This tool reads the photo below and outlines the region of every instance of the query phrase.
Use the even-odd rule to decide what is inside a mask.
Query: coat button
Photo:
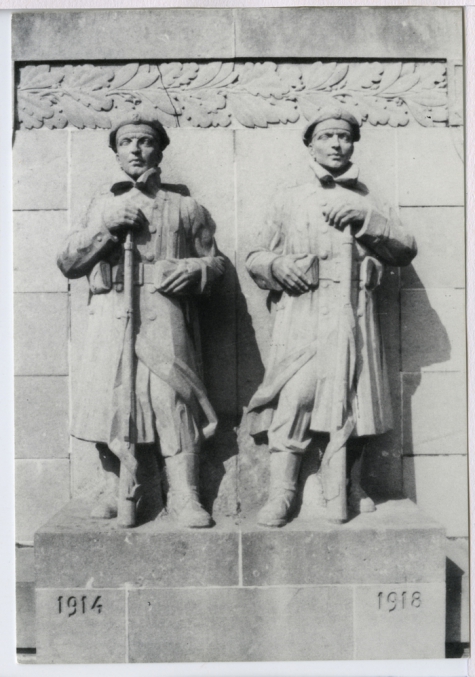
[[[321,314],[325,315],[328,314],[328,307],[326,306],[322,306],[320,310]]]
[[[96,239],[98,242],[102,242],[103,238],[102,234],[98,234],[96,235]]]
[[[152,321],[156,319],[156,313],[152,311],[149,311],[146,316],[148,320]]]
[[[323,233],[327,233],[328,231],[328,226],[322,226],[320,229],[321,232]]]
[[[155,258],[153,253],[148,253],[144,255],[145,260],[152,262],[154,259]]]
[[[323,280],[321,283],[321,287],[324,288],[328,288],[329,286],[329,281],[327,280]]]
[[[327,251],[323,251],[319,256],[320,259],[325,260],[327,259],[329,254],[328,253]]]
[[[151,233],[155,233],[157,229],[155,226],[150,225],[149,228],[149,232]]]

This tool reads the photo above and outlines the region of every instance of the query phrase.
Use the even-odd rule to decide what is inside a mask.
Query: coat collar
[[[350,187],[355,187],[358,181],[359,170],[356,164],[349,163],[347,170],[342,174],[336,178],[324,167],[311,158],[310,161],[310,165],[316,176],[316,177],[322,186],[330,186],[336,183]]]
[[[110,188],[111,192],[116,193],[121,193],[129,191],[133,188],[137,188],[143,192],[155,195],[161,185],[160,176],[160,169],[157,167],[152,167],[145,172],[135,181],[124,173],[124,180],[116,182]]]

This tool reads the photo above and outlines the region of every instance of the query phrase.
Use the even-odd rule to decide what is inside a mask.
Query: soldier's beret
[[[160,138],[162,151],[168,146],[170,142],[167,132],[159,120],[155,118],[136,111],[132,111],[117,119],[113,125],[109,135],[109,145],[112,150],[116,151],[116,136],[119,129],[126,125],[135,125],[144,124],[149,126],[155,130]]]
[[[346,109],[342,106],[336,104],[327,106],[321,109],[317,116],[311,121],[305,129],[303,135],[303,141],[306,146],[310,144],[316,125],[326,120],[332,119],[339,120],[343,120],[349,123],[353,132],[353,141],[360,141],[360,125],[355,117]]]

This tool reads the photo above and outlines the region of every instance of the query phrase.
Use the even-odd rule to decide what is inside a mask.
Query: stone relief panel
[[[334,100],[344,104],[361,122],[395,127],[417,124],[427,127],[445,126],[449,123],[447,76],[446,62],[330,62],[318,61],[310,63],[236,62],[213,61],[208,63],[176,62],[131,63],[112,65],[28,65],[19,68],[17,80],[17,114],[19,127],[26,129],[46,127],[54,130],[70,126],[78,128],[109,128],[115,115],[134,109],[144,113],[157,115],[165,126],[218,127],[232,126],[251,128],[280,124],[297,123],[301,126],[314,117],[320,108]]]

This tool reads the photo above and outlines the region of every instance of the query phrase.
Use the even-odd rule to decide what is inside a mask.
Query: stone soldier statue
[[[92,200],[82,226],[69,235],[58,256],[58,265],[65,276],[71,278],[88,277],[90,289],[89,302],[90,314],[76,407],[73,413],[71,434],[78,438],[101,443],[103,466],[111,468],[111,451],[120,456],[120,443],[117,427],[124,329],[123,290],[124,286],[123,247],[126,232],[133,229],[136,262],[135,299],[137,312],[135,347],[136,360],[135,395],[137,450],[158,443],[165,464],[169,486],[167,510],[183,527],[211,527],[211,519],[198,500],[199,453],[201,440],[212,435],[216,426],[216,417],[201,380],[197,317],[193,302],[194,295],[208,292],[211,284],[224,272],[224,259],[218,255],[214,239],[215,226],[206,210],[190,197],[184,196],[161,183],[158,166],[170,139],[159,121],[133,112],[114,126],[110,134],[110,144],[124,173],[124,179],[99,191]],[[105,492],[91,514],[96,517],[111,518],[117,515],[118,477],[108,472]]]
[[[383,433],[393,427],[387,375],[373,292],[380,282],[384,264],[406,267],[416,255],[415,241],[403,228],[395,211],[374,196],[358,178],[358,168],[350,161],[355,144],[360,138],[359,124],[350,112],[336,104],[323,109],[305,130],[303,140],[310,152],[315,179],[309,183],[282,192],[258,237],[258,242],[247,258],[247,270],[260,288],[270,291],[270,302],[276,312],[272,342],[264,380],[249,404],[250,431],[254,435],[267,432],[270,452],[270,491],[268,501],[258,515],[260,525],[282,526],[287,522],[294,506],[301,459],[312,440],[317,440],[322,454],[332,428],[332,410],[335,406],[334,390],[339,358],[336,350],[339,327],[339,284],[342,273],[342,245],[344,233],[351,225],[349,295],[353,326],[348,333],[351,374],[347,390],[352,445],[360,468],[362,441],[367,436]],[[374,504],[361,488],[358,473],[350,471],[349,506],[355,512],[375,510]]]

